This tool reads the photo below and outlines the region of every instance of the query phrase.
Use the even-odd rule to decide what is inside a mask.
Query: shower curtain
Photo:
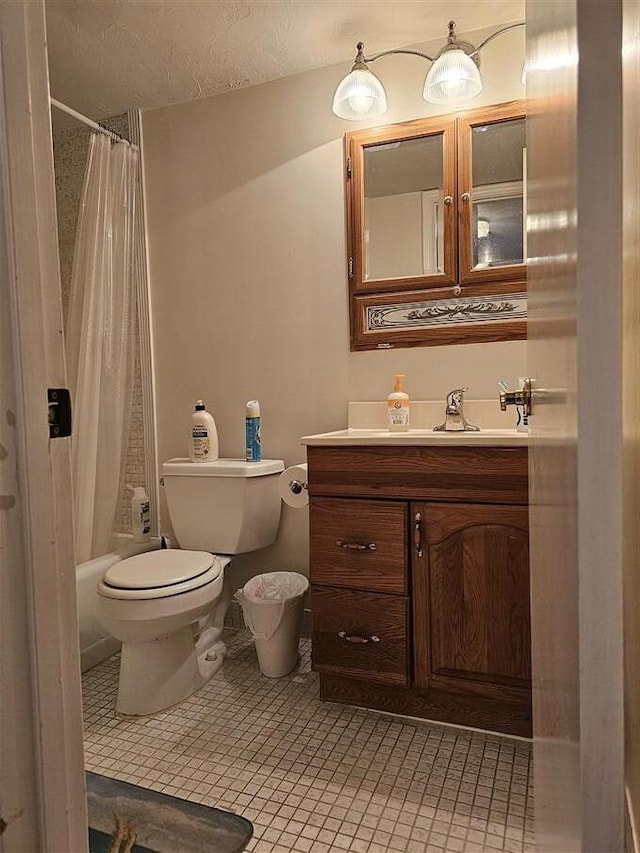
[[[113,143],[103,134],[91,134],[75,244],[66,339],[67,366],[73,404],[72,464],[73,469],[76,564],[107,553],[111,549],[129,425],[131,388],[133,383],[133,325],[135,310],[133,279],[133,245],[138,151],[126,143]]]

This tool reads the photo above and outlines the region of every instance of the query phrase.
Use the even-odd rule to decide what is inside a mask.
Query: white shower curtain
[[[81,563],[108,552],[111,548],[129,424],[131,390],[133,379],[133,324],[135,309],[133,281],[133,244],[138,151],[125,143],[113,143],[104,134],[91,135],[75,245],[66,336],[67,365],[73,405],[72,464],[73,468],[76,562]]]

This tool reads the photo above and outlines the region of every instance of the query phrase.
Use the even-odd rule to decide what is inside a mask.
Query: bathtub
[[[77,605],[81,659],[81,670],[85,672],[120,649],[120,643],[103,629],[96,616],[97,604],[97,584],[108,568],[125,558],[160,547],[160,539],[155,539],[143,544],[134,543],[131,535],[120,534],[116,535],[115,551],[79,565],[76,569],[76,583]]]

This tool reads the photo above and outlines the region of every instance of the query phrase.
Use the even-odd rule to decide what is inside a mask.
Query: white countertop
[[[387,406],[386,401],[348,403],[348,428],[335,431],[303,436],[301,440],[302,445],[347,446],[369,445],[412,446],[528,446],[530,433],[514,429],[514,410],[502,414],[497,400],[467,400],[465,404],[465,414],[469,422],[480,426],[480,432],[468,431],[434,432],[432,427],[444,420],[444,401],[411,401],[411,429],[407,432],[391,432],[386,429]]]
[[[512,429],[489,429],[478,432],[463,431],[455,432],[434,432],[433,430],[411,429],[407,432],[391,432],[384,430],[350,428],[301,437],[301,444],[311,446],[364,446],[377,445],[400,446],[528,446],[530,434]]]

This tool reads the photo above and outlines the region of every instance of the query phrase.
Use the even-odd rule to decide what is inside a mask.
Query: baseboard
[[[108,658],[120,650],[122,644],[118,640],[111,636],[105,636],[90,646],[81,650],[81,670],[83,673],[87,671]]]
[[[236,630],[240,630],[246,628],[243,616],[242,607],[238,601],[232,600],[227,610],[224,623],[226,627]],[[303,618],[301,632],[302,637],[307,638],[311,638],[311,613],[310,609],[305,609],[303,613]]]
[[[532,735],[531,708],[527,703],[510,702],[470,694],[454,693],[431,689],[414,688],[363,681],[332,674],[320,672],[320,696],[321,700],[397,714],[437,722],[441,722],[530,739]]]

